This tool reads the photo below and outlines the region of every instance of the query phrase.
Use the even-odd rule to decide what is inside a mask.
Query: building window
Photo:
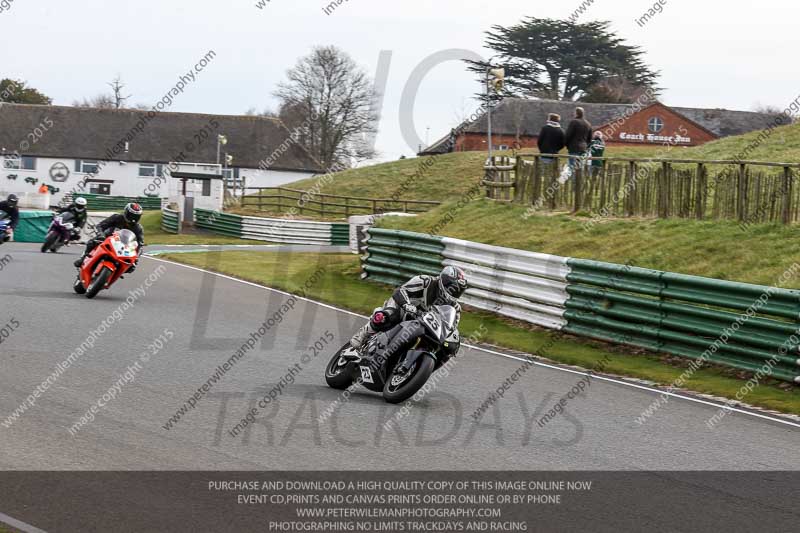
[[[95,160],[77,160],[76,163],[76,170],[78,173],[93,174],[97,174],[99,171],[99,163]]]
[[[648,128],[651,133],[658,133],[662,131],[664,126],[664,121],[659,117],[652,117],[648,122]]]
[[[163,177],[163,165],[157,164],[141,163],[139,166],[139,177],[146,178]]]
[[[227,187],[232,188],[234,187],[239,188],[243,186],[242,178],[237,177],[236,169],[230,168],[224,168],[222,171],[223,178]]]
[[[156,164],[145,164],[143,163],[139,165],[139,177],[156,177]]]
[[[211,181],[210,179],[208,180],[203,180],[202,183],[202,190],[201,194],[202,196],[207,197],[211,196]]]
[[[102,183],[90,183],[89,190],[90,194],[105,195],[110,195],[110,184]]]
[[[4,168],[11,170],[36,170],[36,158],[28,156],[6,155],[4,162]]]

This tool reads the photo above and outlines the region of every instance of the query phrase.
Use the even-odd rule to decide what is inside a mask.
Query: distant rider
[[[421,311],[426,311],[436,305],[451,305],[457,310],[457,318],[456,325],[460,321],[461,309],[458,299],[462,296],[467,287],[467,282],[465,274],[460,268],[452,266],[446,266],[437,277],[425,275],[416,276],[403,285],[396,289],[391,298],[385,302],[384,306],[374,312],[369,322],[362,327],[351,339],[350,344],[355,350],[360,350],[372,336],[379,332],[388,331],[401,322],[407,314],[414,315]]]
[[[2,218],[8,218],[10,222],[5,234],[0,236],[3,240],[3,242],[7,242],[12,239],[14,230],[19,222],[18,196],[14,194],[10,194],[5,201],[0,202],[0,213],[6,214]]]
[[[78,196],[69,206],[57,209],[57,214],[64,214],[68,213],[73,216],[74,226],[73,233],[70,240],[79,240],[81,231],[84,227],[88,219],[87,206],[87,199]]]
[[[143,211],[140,205],[136,203],[128,203],[122,214],[115,214],[102,221],[95,226],[99,235],[87,242],[86,249],[82,257],[74,262],[74,266],[80,268],[84,260],[91,252],[95,247],[102,243],[105,239],[116,231],[126,229],[131,231],[135,234],[138,244],[140,250],[144,243],[144,236],[143,229],[139,222],[142,216]],[[128,272],[130,273],[134,272],[138,259],[136,263]]]

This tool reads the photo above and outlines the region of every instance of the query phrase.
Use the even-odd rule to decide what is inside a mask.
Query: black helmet
[[[467,281],[466,276],[463,270],[454,266],[446,266],[439,276],[439,285],[441,297],[449,304],[455,304],[463,294],[467,287]]]
[[[80,213],[81,212],[85,211],[87,206],[87,201],[84,197],[79,197],[74,200],[73,204],[75,207],[76,211]]]
[[[123,215],[126,221],[130,223],[138,223],[142,216],[143,211],[141,207],[138,203],[128,203],[125,208]]]
[[[18,203],[18,196],[14,194],[10,194],[7,198],[7,202],[10,206],[15,207]]]

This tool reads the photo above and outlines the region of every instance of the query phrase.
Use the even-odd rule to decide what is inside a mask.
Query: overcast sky
[[[262,10],[256,7],[257,0],[138,0],[132,3],[103,0],[4,0],[11,3],[0,15],[0,77],[23,78],[62,105],[105,91],[105,83],[120,73],[135,102],[153,104],[210,49],[218,56],[172,106],[173,111],[243,114],[249,108],[276,107],[272,92],[289,67],[314,46],[332,44],[344,49],[374,77],[381,49],[393,52],[377,145],[383,160],[413,155],[418,147],[409,145],[400,131],[400,97],[412,71],[426,58],[443,50],[460,49],[487,57],[492,54],[483,48],[483,33],[493,24],[511,25],[526,16],[567,18],[583,0],[565,0],[560,2],[452,0],[346,0],[329,16],[322,11],[331,0],[270,0]],[[668,105],[749,110],[759,103],[784,106],[800,95],[800,38],[797,24],[800,7],[795,0],[730,1],[716,0],[667,0],[662,13],[641,28],[634,21],[654,3],[648,0],[597,0],[579,20],[607,19],[622,38],[647,50],[647,61],[662,72],[663,100]],[[471,97],[480,87],[459,61],[448,61],[433,69],[420,86],[413,113],[418,138],[435,141],[478,105]]]

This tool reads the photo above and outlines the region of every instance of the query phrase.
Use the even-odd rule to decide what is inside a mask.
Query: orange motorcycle
[[[138,259],[139,249],[135,234],[131,230],[124,229],[113,233],[94,249],[83,261],[73,287],[74,291],[78,294],[85,294],[87,298],[92,299],[103,289],[108,289],[127,272],[131,270]]]

